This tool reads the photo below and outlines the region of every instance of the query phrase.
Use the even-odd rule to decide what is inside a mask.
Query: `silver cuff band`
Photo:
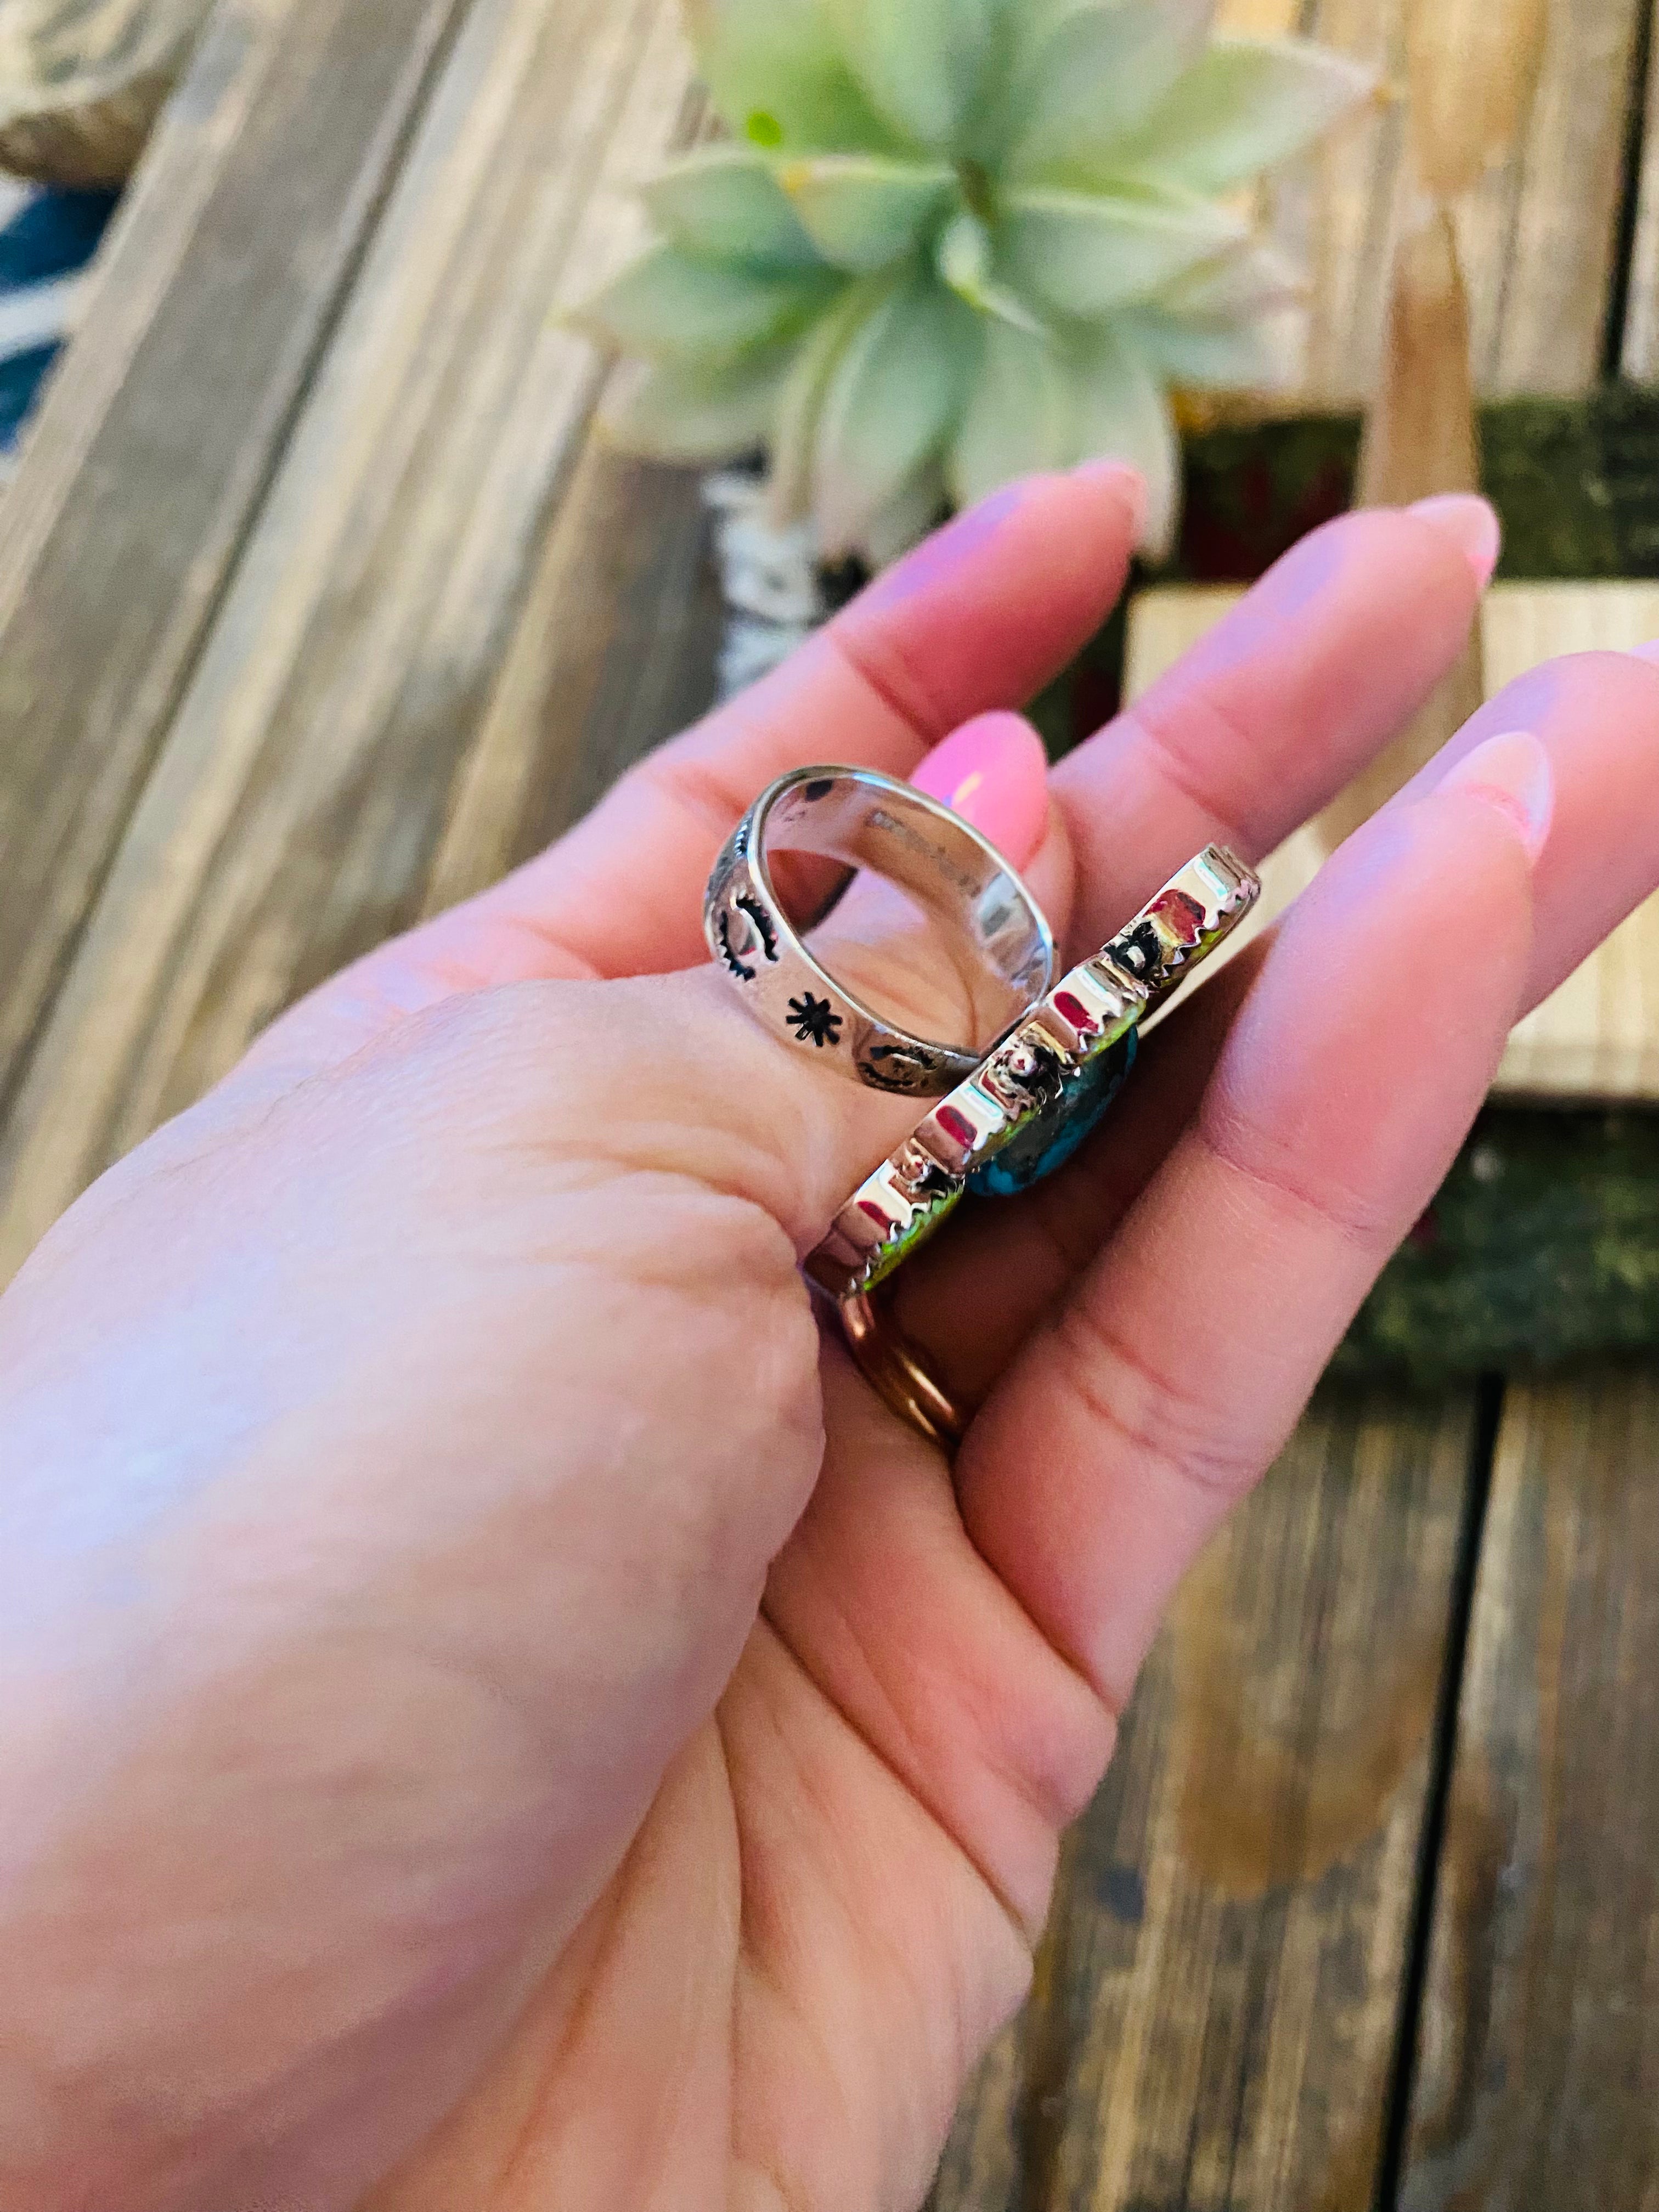
[[[1047,988],[1053,976],[1054,944],[1047,921],[1018,875],[991,844],[947,806],[914,787],[872,769],[826,766],[793,770],[763,791],[720,853],[705,895],[704,925],[708,943],[754,1012],[793,1047],[879,1091],[927,1096],[944,1093],[981,1065],[986,1046],[965,1048],[912,1035],[884,1018],[838,983],[809,951],[774,887],[771,857],[792,850],[821,857],[849,870],[867,868],[907,891],[961,940],[979,1022],[988,1038],[1001,1036]]]

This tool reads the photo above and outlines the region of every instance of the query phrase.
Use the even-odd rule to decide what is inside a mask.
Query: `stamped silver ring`
[[[858,1297],[880,1283],[936,1231],[967,1191],[1012,1196],[1052,1172],[1079,1149],[1116,1096],[1132,1066],[1141,1021],[1242,923],[1261,893],[1257,876],[1224,848],[1210,847],[1188,865],[1100,951],[1069,972],[958,1086],[927,1114],[906,1140],[855,1189],[805,1266],[810,1279],[840,1302]],[[848,1332],[856,1353],[861,1339]]]
[[[875,1089],[922,1097],[944,1094],[979,1066],[989,1044],[1006,1034],[1049,987],[1055,953],[1048,922],[1029,890],[998,850],[941,801],[878,771],[819,765],[794,770],[775,781],[756,801],[721,850],[704,896],[704,928],[709,946],[752,1010],[796,1051]],[[883,1017],[841,984],[809,950],[800,933],[823,917],[858,869],[867,869],[908,893],[958,941],[983,1040],[963,1046],[912,1035]],[[831,894],[810,916],[787,912],[774,880],[773,860],[783,853],[799,853],[838,864]]]

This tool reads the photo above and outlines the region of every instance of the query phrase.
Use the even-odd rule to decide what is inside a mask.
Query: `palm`
[[[618,2205],[762,2211],[919,2200],[969,2058],[1022,1990],[1060,1824],[1073,1808],[1031,1750],[1040,1745],[1081,1777],[1103,1759],[1105,1712],[1036,1636],[967,1541],[941,1460],[885,1413],[834,1354],[826,1376],[830,1440],[823,1475],[806,1516],[775,1565],[763,1608],[714,1718],[698,1729],[674,1764],[620,1871],[531,2002],[511,2045],[439,2136],[369,2200],[368,2212],[526,2212]]]

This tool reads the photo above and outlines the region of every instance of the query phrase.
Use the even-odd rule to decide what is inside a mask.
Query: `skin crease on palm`
[[[1094,1145],[1034,1199],[974,1211],[906,1272],[903,1317],[978,1412],[953,1468],[884,1413],[815,1322],[795,1261],[915,1109],[835,1079],[754,1025],[701,953],[700,885],[731,822],[784,765],[846,758],[906,774],[957,725],[1025,699],[1095,627],[1121,585],[1136,515],[1133,478],[1100,466],[1017,485],[912,556],[775,675],[640,769],[561,845],[484,897],[374,955],[282,1019],[222,1085],[106,1176],[51,1234],[0,1304],[6,1696],[0,1706],[0,2204],[9,2212],[869,2212],[920,2202],[967,2069],[1024,1990],[1063,1827],[1097,1785],[1138,1664],[1184,1565],[1271,1461],[1366,1286],[1431,1194],[1475,1111],[1510,1025],[1659,879],[1659,670],[1636,654],[1577,658],[1515,684],[1340,854],[1276,934],[1170,1022]],[[1496,543],[1485,508],[1352,515],[1299,545],[1185,664],[1049,778],[1018,727],[980,732],[995,818],[1077,957],[1212,836],[1259,858],[1384,744],[1459,651]],[[836,964],[943,1030],[960,1009],[875,896],[837,915]]]

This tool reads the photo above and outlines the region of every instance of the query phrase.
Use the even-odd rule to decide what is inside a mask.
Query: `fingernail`
[[[917,787],[944,802],[988,839],[1018,868],[1027,864],[1042,842],[1048,817],[1047,759],[1040,738],[1024,718],[1012,712],[992,712],[965,723],[927,755],[910,779]]]
[[[1659,640],[1656,640],[1629,649],[1633,655],[1649,661],[1659,663]]]
[[[1488,501],[1476,494],[1453,493],[1433,495],[1414,502],[1407,511],[1428,521],[1451,539],[1466,558],[1479,586],[1484,590],[1495,568],[1501,547],[1501,526],[1496,512]]]
[[[1443,778],[1438,789],[1462,791],[1477,797],[1504,814],[1517,830],[1529,860],[1535,862],[1547,840],[1553,810],[1554,779],[1548,755],[1534,733],[1517,730],[1489,737],[1466,755]]]
[[[1072,472],[1074,477],[1089,484],[1109,489],[1128,507],[1133,538],[1138,544],[1145,526],[1148,507],[1148,488],[1143,473],[1132,464],[1115,457],[1097,457],[1081,463]]]

